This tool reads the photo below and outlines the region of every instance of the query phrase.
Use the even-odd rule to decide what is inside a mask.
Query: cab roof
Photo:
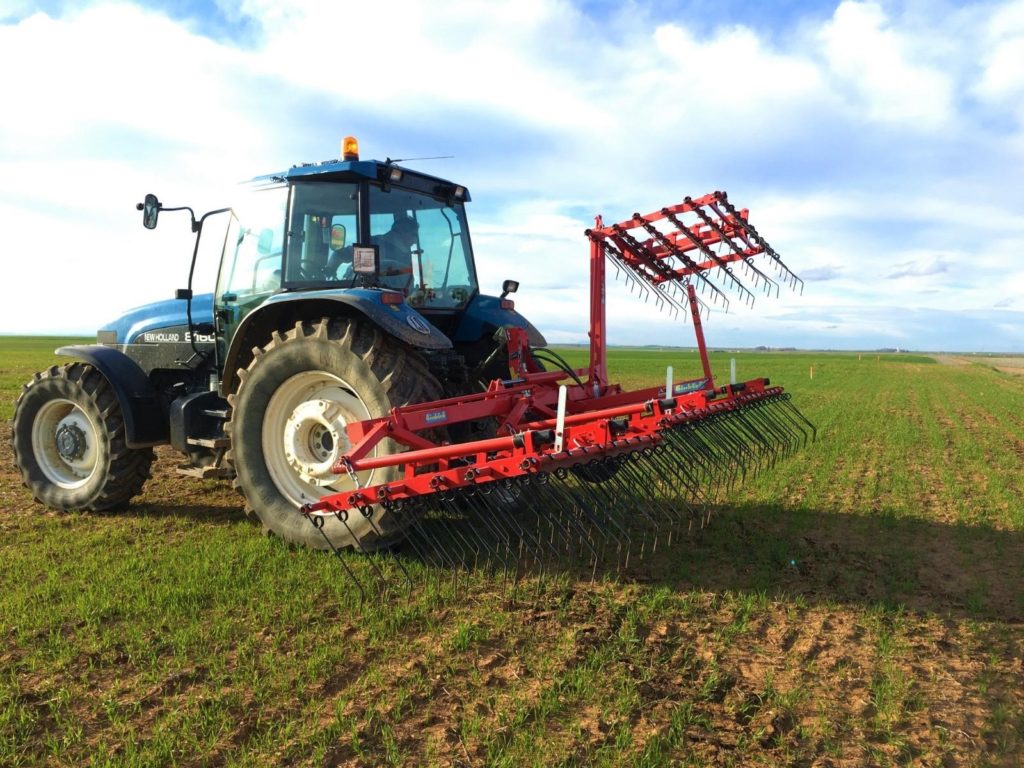
[[[254,177],[249,183],[257,185],[287,183],[301,179],[332,181],[359,181],[364,180],[377,181],[442,196],[453,197],[456,189],[463,189],[463,194],[457,197],[466,203],[471,199],[468,191],[462,185],[401,166],[392,161],[381,162],[376,160],[347,160],[335,159],[292,166],[287,171]],[[402,175],[398,180],[392,177],[396,170]]]

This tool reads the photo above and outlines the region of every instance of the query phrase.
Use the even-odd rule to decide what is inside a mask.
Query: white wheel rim
[[[98,456],[98,432],[96,426],[87,414],[74,402],[66,399],[53,399],[41,407],[36,416],[32,428],[32,446],[38,466],[48,480],[63,489],[72,490],[85,485],[97,470]]]
[[[270,476],[280,492],[297,507],[318,499],[326,494],[355,489],[355,484],[347,474],[334,474],[331,470],[350,447],[345,428],[348,424],[372,418],[368,408],[351,387],[340,377],[321,371],[308,371],[294,375],[281,384],[270,398],[265,412],[261,434],[264,459]],[[370,484],[373,472],[365,471],[358,474],[361,487]]]

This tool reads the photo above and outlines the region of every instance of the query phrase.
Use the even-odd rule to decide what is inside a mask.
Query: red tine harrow
[[[590,366],[575,371],[550,350],[530,348],[523,329],[504,328],[512,379],[491,381],[487,391],[395,409],[387,416],[348,425],[349,450],[333,471],[351,475],[356,489],[326,496],[300,510],[331,543],[323,522],[332,517],[352,531],[353,514],[365,518],[377,542],[406,537],[410,549],[431,564],[457,568],[499,565],[507,576],[533,564],[540,570],[576,563],[595,571],[603,563],[619,568],[671,541],[680,531],[705,520],[707,505],[717,491],[795,451],[816,435],[813,425],[791,404],[789,395],[763,378],[719,386],[713,379],[701,324],[702,294],[727,309],[730,290],[752,305],[755,294],[741,282],[741,274],[765,295],[778,295],[780,281],[802,291],[802,283],[722,191],[607,226],[600,219],[586,233],[590,241]],[[610,261],[632,286],[673,313],[689,311],[703,368],[700,378],[675,380],[670,366],[663,386],[627,391],[608,381],[606,360],[605,267]],[[485,420],[495,425],[493,438],[439,444],[429,436],[454,425]],[[401,480],[359,488],[359,472],[387,466],[401,466]],[[407,447],[405,452],[376,456],[373,450],[386,438]],[[544,370],[541,360],[557,368]]]

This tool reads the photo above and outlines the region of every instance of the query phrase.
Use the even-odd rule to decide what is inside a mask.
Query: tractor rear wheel
[[[246,499],[246,511],[260,518],[265,530],[293,543],[321,549],[329,547],[326,538],[300,514],[300,507],[325,495],[355,488],[350,476],[331,473],[331,469],[349,448],[345,426],[349,423],[387,415],[393,407],[441,398],[441,387],[419,355],[369,323],[355,320],[326,318],[318,322],[302,321],[286,333],[276,332],[245,369],[240,369],[238,391],[228,398],[233,410],[226,429],[232,443],[227,457],[236,472],[235,486]],[[334,546],[372,550],[392,542],[400,532],[403,522],[379,507],[373,507],[371,517],[352,513],[344,523],[332,516],[326,518],[323,532]],[[361,487],[399,479],[401,468],[388,467],[359,473]],[[379,456],[397,452],[403,447],[387,438],[370,454]]]
[[[122,412],[116,396],[106,378],[92,366],[84,363],[71,363],[36,374],[32,381],[24,386],[15,406],[12,446],[24,483],[40,503],[58,510],[108,510],[122,506],[141,491],[154,459],[152,448],[132,449],[127,447]]]

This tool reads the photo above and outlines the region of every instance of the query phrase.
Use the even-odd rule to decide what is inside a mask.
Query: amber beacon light
[[[359,149],[358,140],[353,136],[347,136],[343,139],[342,146],[342,156],[345,161],[354,161],[359,159]]]

